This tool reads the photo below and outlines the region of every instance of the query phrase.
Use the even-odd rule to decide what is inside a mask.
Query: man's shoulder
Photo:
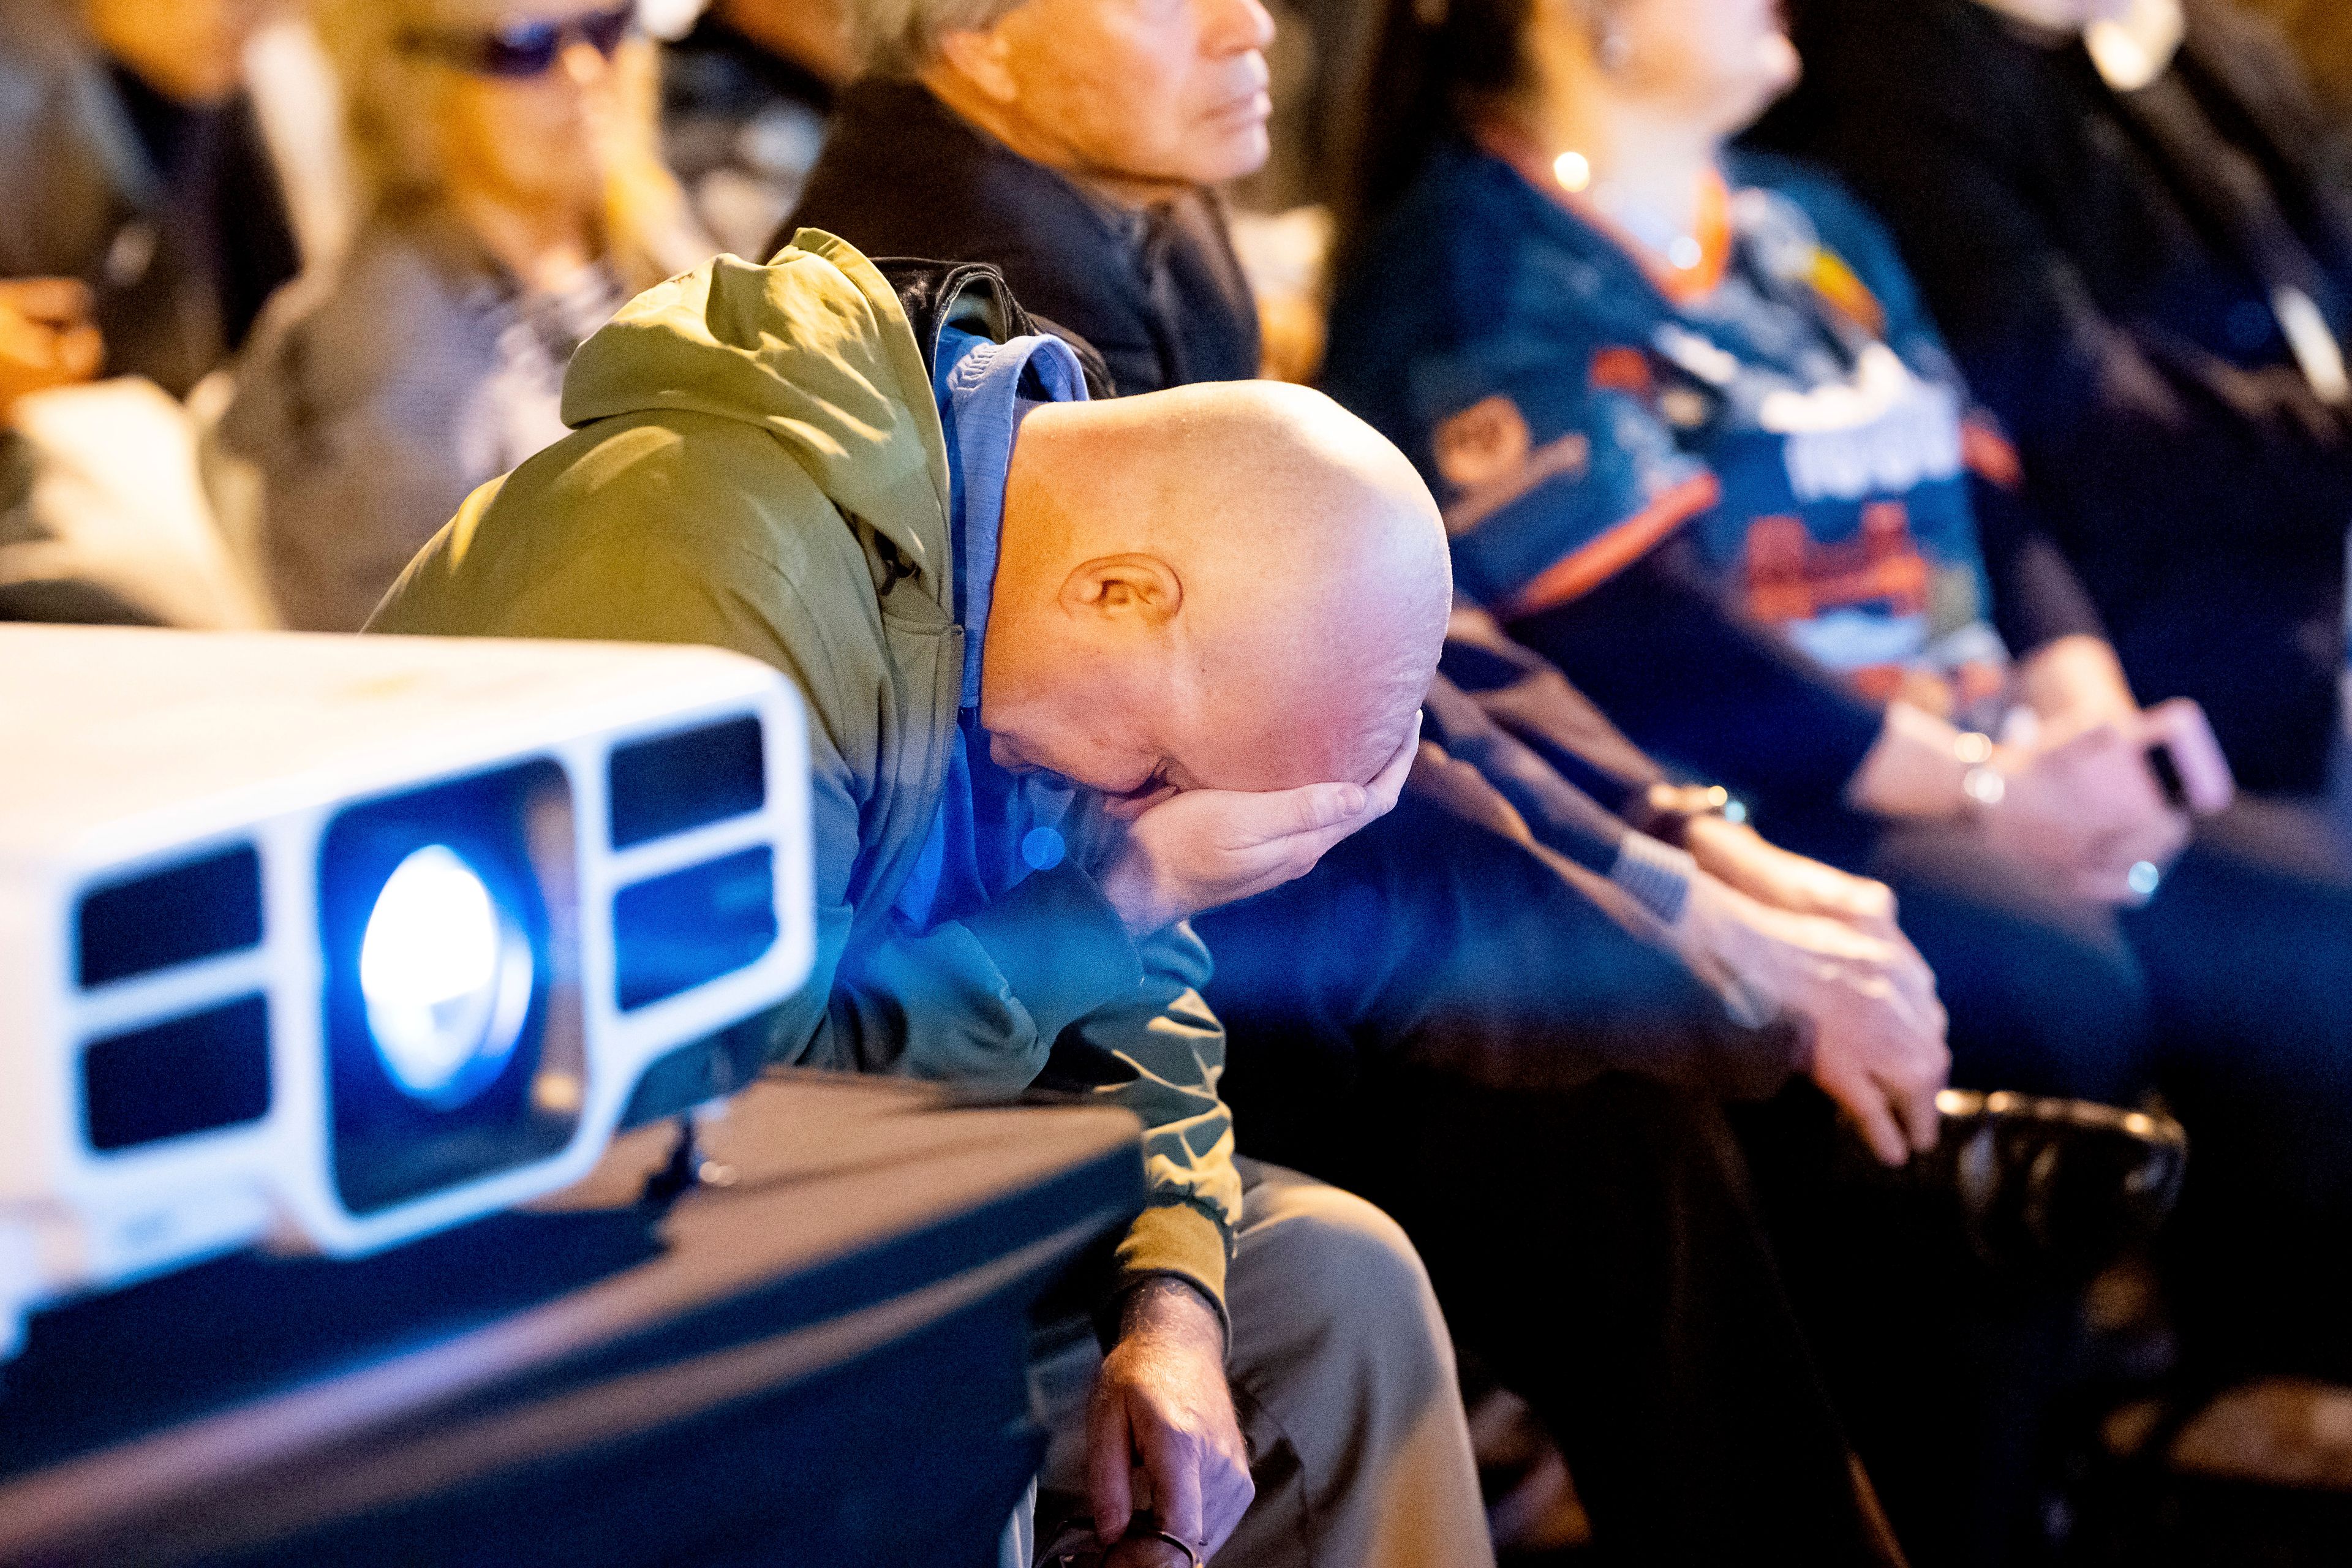
[[[853,529],[806,472],[758,427],[688,411],[601,419],[558,442],[474,497],[426,550],[378,614],[378,628],[411,633],[709,643],[784,666],[798,679],[839,678],[861,662],[857,648],[879,642],[879,605]]]
[[[826,147],[780,238],[803,225],[835,233],[871,256],[984,262],[1000,268],[1023,300],[1053,315],[1044,298],[1108,297],[1133,269],[1131,258],[1117,252],[1118,237],[1087,196],[1061,174],[996,142],[958,119],[918,83],[872,80],[845,94]],[[1086,332],[1089,322],[1066,323]]]

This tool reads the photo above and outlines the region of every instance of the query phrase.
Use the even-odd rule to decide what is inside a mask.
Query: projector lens
[[[463,1103],[496,1079],[515,1047],[532,1000],[534,968],[530,943],[472,866],[446,845],[432,844],[406,855],[384,883],[366,921],[359,958],[360,987],[372,1041],[394,1083],[418,1101],[444,1110]]]

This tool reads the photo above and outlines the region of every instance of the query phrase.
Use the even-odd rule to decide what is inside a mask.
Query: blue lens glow
[[[416,849],[404,858],[382,888],[366,924],[360,951],[360,985],[373,1045],[394,1083],[412,1097],[440,1109],[461,1104],[496,1079],[517,1042],[532,997],[533,961],[530,943],[499,906],[480,875],[454,850],[437,843]]]

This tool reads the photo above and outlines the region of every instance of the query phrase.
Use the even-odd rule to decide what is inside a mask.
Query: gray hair
[[[847,8],[850,42],[864,75],[910,78],[935,62],[941,40],[950,32],[988,29],[1025,0],[850,0]]]

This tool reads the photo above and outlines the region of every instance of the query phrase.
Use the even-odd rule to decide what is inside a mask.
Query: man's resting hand
[[[1107,1545],[1121,1540],[1138,1505],[1136,1472],[1143,1476],[1159,1528],[1191,1543],[1204,1562],[1229,1538],[1255,1494],[1225,1372],[1223,1331],[1213,1308],[1190,1286],[1171,1279],[1152,1279],[1131,1291],[1124,1306],[1118,1340],[1103,1364],[1087,1417],[1087,1483],[1097,1534]],[[1140,1541],[1128,1543],[1108,1560],[1123,1568],[1181,1567],[1184,1559],[1171,1546]]]
[[[1418,721],[1402,745],[1369,784],[1317,784],[1280,792],[1190,790],[1167,795],[1141,811],[1128,826],[1125,843],[1100,879],[1100,886],[1130,933],[1140,938],[1195,914],[1270,889],[1307,873],[1332,846],[1389,812],[1396,803],[1418,747]]]
[[[1770,844],[1749,827],[1713,816],[1695,817],[1688,825],[1685,847],[1702,870],[1761,903],[1793,913],[1826,916],[1877,935],[1890,935],[1896,931],[1897,911],[1894,891],[1884,882],[1853,875]]]
[[[1767,905],[1701,872],[1671,937],[1699,973],[1727,977],[1750,1023],[1789,1014],[1807,1030],[1811,1048],[1811,1076],[1856,1122],[1879,1159],[1893,1166],[1934,1145],[1939,1124],[1935,1095],[1947,1082],[1946,1018],[1929,967],[1899,931],[1864,929],[1828,916],[1798,913]]]

